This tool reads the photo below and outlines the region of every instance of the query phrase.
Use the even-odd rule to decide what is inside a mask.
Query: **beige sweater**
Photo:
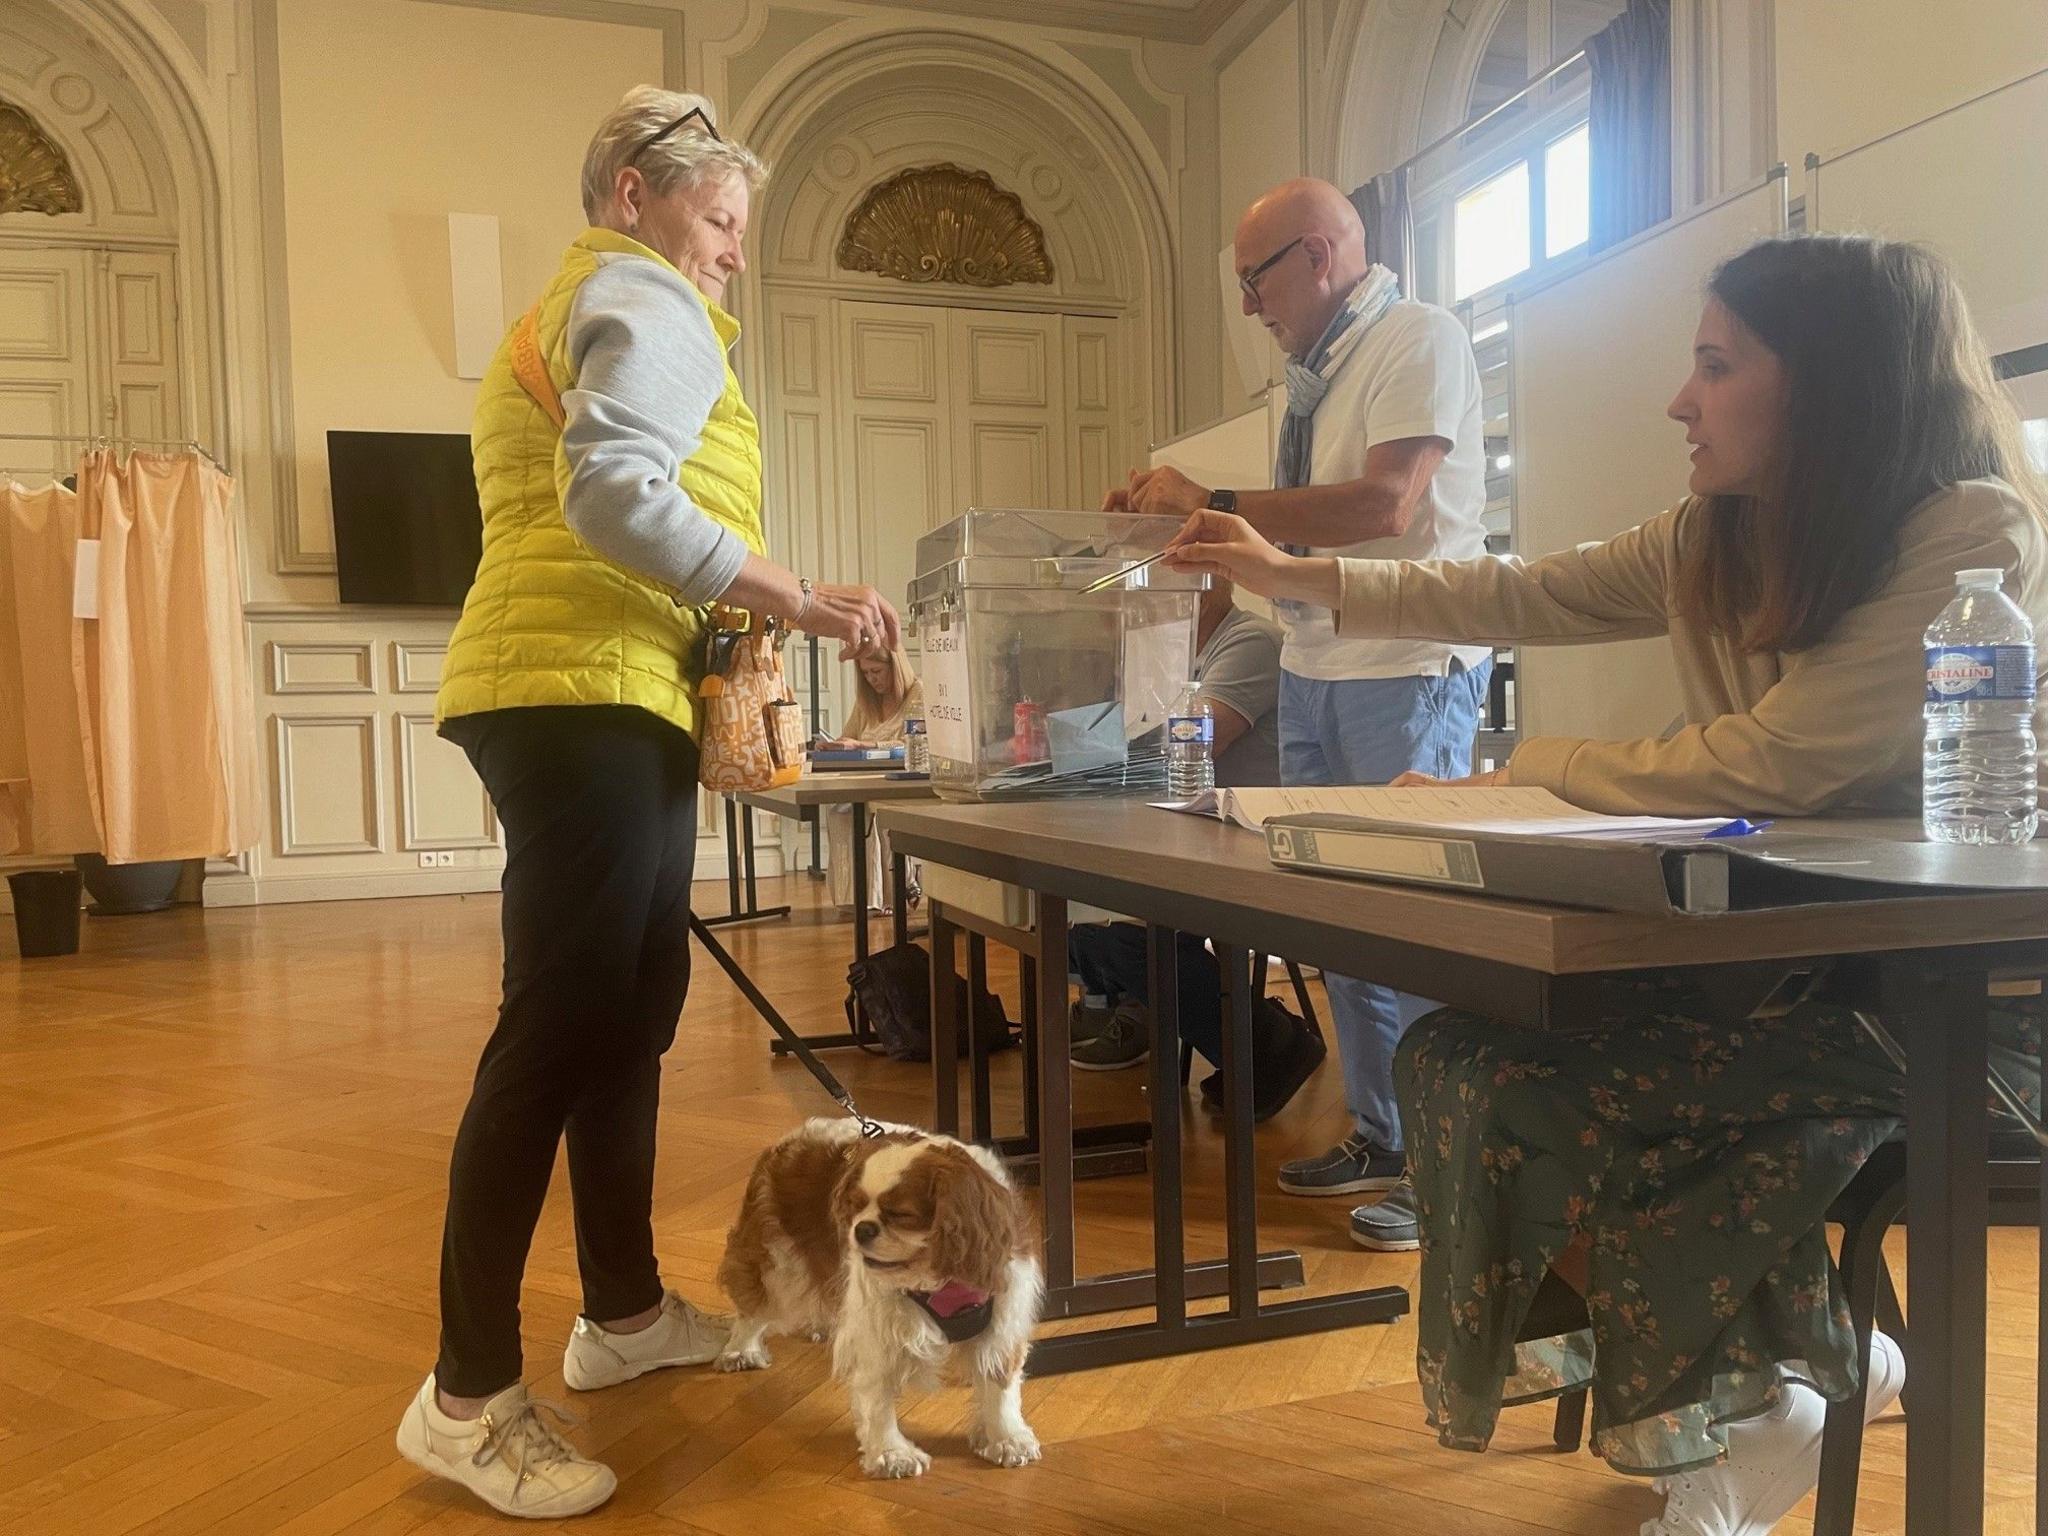
[[[908,689],[893,711],[883,718],[873,718],[865,698],[858,697],[843,726],[841,737],[875,746],[887,746],[903,742],[905,735],[904,724],[906,717],[914,713],[922,716],[923,705],[920,679],[912,679]]]
[[[2048,532],[2009,485],[1993,479],[1955,485],[1917,507],[1903,527],[1895,573],[1875,594],[1843,617],[1824,642],[1804,652],[1751,654],[1673,609],[1681,533],[1708,511],[1692,500],[1610,540],[1529,561],[1495,558],[1463,562],[1342,561],[1339,634],[1523,645],[1586,643],[1668,635],[1688,723],[1670,738],[1621,741],[1539,738],[1523,741],[1510,760],[1508,782],[1546,787],[1578,806],[1607,813],[1796,815],[1845,810],[1908,812],[1918,808],[1924,684],[1923,631],[1953,596],[1958,570],[1996,567],[2009,572],[2006,588],[2045,636],[2036,657],[2048,657]],[[2048,684],[2044,684],[2034,727],[2048,741]]]

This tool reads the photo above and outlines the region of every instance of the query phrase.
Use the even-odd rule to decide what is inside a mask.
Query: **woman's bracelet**
[[[813,605],[813,582],[808,578],[799,578],[799,584],[802,600],[798,609],[789,622],[793,625],[801,625]]]

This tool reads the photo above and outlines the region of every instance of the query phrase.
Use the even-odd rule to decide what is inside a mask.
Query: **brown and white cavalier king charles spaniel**
[[[1020,1201],[999,1158],[984,1149],[898,1125],[867,1139],[853,1119],[812,1119],[766,1151],[755,1165],[718,1276],[739,1312],[718,1368],[729,1371],[765,1368],[771,1361],[763,1342],[768,1333],[830,1336],[835,1374],[849,1389],[864,1472],[879,1479],[917,1476],[931,1461],[898,1427],[894,1402],[905,1387],[930,1384],[946,1366],[973,1384],[977,1409],[968,1442],[977,1454],[1000,1467],[1019,1467],[1040,1459],[1039,1443],[1021,1414],[1021,1380],[1042,1293],[1042,1274]]]

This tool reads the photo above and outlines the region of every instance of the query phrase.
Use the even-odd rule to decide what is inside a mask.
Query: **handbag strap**
[[[539,307],[536,303],[515,326],[511,340],[511,363],[515,379],[560,431],[566,419],[564,407],[541,353],[538,331]]]

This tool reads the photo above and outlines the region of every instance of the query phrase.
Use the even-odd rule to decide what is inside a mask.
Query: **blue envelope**
[[[1046,722],[1052,774],[1058,776],[1083,773],[1123,765],[1128,755],[1121,704],[1111,701],[1047,713]]]

